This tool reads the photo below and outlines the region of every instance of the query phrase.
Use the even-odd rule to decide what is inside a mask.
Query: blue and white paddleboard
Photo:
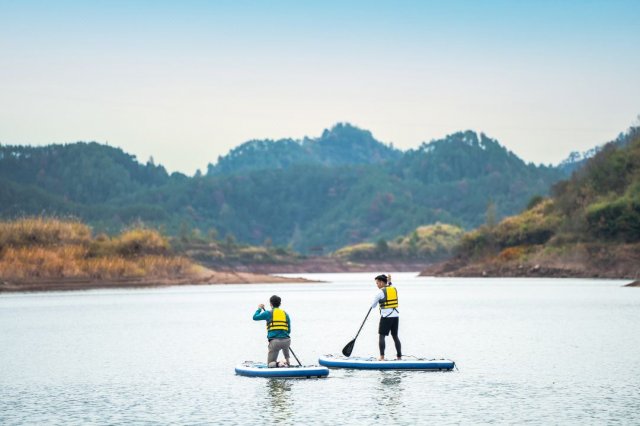
[[[397,360],[387,360],[381,361],[372,357],[348,357],[340,356],[326,355],[319,358],[320,365],[332,368],[360,369],[393,370],[452,370],[455,366],[455,362],[447,359],[423,359],[417,358]]]
[[[329,376],[329,369],[321,366],[298,366],[271,368],[268,368],[267,364],[262,362],[246,361],[235,367],[236,374],[244,376],[255,377],[293,378],[317,378]]]

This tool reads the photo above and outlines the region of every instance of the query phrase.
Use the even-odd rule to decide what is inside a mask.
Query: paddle
[[[289,347],[289,351],[291,352],[298,363],[302,368],[302,365],[295,353],[293,351],[291,347]]]
[[[366,321],[372,309],[373,308],[370,308],[356,335],[354,339],[349,342],[342,350],[342,354],[345,356],[349,357],[351,354],[353,350],[355,343],[356,340]]]

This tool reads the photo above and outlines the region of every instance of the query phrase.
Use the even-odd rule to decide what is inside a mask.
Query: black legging
[[[401,348],[401,343],[397,334],[398,333],[395,333],[391,332],[392,338],[393,338],[396,350],[397,356],[399,359],[402,355]],[[385,343],[385,335],[379,334],[379,344],[380,356],[384,356],[386,344]]]

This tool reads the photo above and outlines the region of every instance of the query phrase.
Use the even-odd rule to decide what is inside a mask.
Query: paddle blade
[[[347,357],[349,357],[351,354],[353,350],[355,343],[356,339],[354,339],[348,343],[342,350],[342,354]]]

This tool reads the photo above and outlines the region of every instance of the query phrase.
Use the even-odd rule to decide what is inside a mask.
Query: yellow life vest
[[[267,330],[270,331],[279,330],[283,330],[287,332],[289,331],[289,327],[286,318],[286,312],[283,310],[278,308],[274,308],[272,312],[272,316],[271,321],[267,321]]]
[[[387,309],[391,308],[393,309],[398,308],[399,304],[398,303],[398,296],[396,288],[392,286],[389,286],[381,288],[384,294],[384,298],[379,302],[381,309]]]

